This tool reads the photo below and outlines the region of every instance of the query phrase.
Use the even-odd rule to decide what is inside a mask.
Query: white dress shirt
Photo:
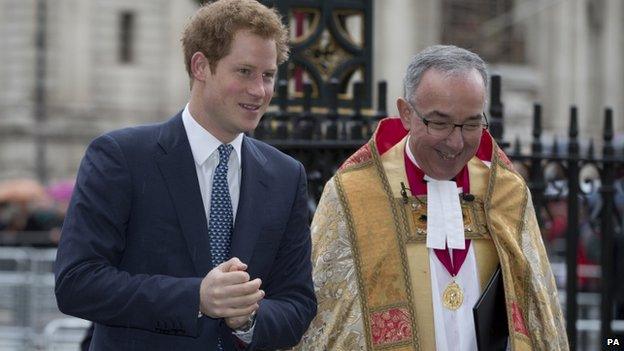
[[[188,103],[182,113],[182,120],[192,152],[206,217],[208,224],[210,217],[210,211],[213,176],[219,161],[219,154],[218,147],[223,143],[200,125],[190,113]],[[241,133],[230,143],[233,147],[234,152],[230,154],[228,162],[228,171],[227,178],[232,207],[233,221],[235,222],[240,195],[241,177],[241,151],[242,147],[243,133]],[[246,332],[234,332],[235,335],[243,341],[247,343],[251,343],[255,324]]]
[[[210,208],[213,177],[214,172],[219,162],[219,155],[218,148],[222,143],[218,139],[205,129],[191,116],[187,104],[182,114],[183,123],[190,145],[194,160],[199,184],[207,220],[210,218]],[[239,202],[241,178],[241,153],[243,134],[241,133],[229,144],[233,146],[234,152],[230,154],[227,177],[233,213],[233,220],[235,221]]]
[[[453,278],[437,257],[432,247],[428,249],[431,282],[435,337],[437,351],[477,351],[476,335],[472,309],[481,294],[478,276],[478,271],[474,249],[474,245],[470,245],[466,258],[454,279],[463,291],[464,297],[462,304],[455,312],[444,307],[441,300],[444,291]],[[409,139],[407,140],[405,150],[409,160],[418,167],[416,160],[409,147]],[[447,194],[443,196],[454,196],[453,200],[458,201],[458,194]],[[453,257],[451,248],[450,256]],[[463,221],[461,225],[463,231]]]

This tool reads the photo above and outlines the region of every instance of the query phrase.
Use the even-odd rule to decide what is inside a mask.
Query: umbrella
[[[50,185],[47,188],[47,192],[50,197],[55,201],[61,203],[67,203],[71,198],[74,186],[74,180],[63,180]]]
[[[48,198],[44,187],[37,181],[30,179],[15,179],[2,182],[0,182],[0,202],[16,202],[23,203],[44,201]]]

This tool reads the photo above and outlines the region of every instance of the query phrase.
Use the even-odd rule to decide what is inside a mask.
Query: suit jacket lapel
[[[196,172],[194,161],[186,133],[182,121],[181,112],[161,127],[158,142],[164,152],[154,156],[166,183],[178,217],[180,224],[192,261],[199,276],[205,276],[212,268],[207,221]]]
[[[231,257],[238,257],[243,263],[249,263],[253,250],[261,229],[262,209],[262,204],[268,196],[268,191],[269,177],[265,170],[267,160],[265,157],[249,138],[244,137],[242,147],[242,176],[239,202],[231,245]]]

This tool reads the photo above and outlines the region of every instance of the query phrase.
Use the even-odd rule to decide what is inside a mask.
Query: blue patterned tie
[[[209,236],[213,267],[218,265],[227,260],[229,255],[231,236],[233,228],[233,213],[227,178],[229,157],[233,147],[228,144],[223,144],[218,147],[219,155],[219,163],[216,168],[213,177],[209,221]],[[217,351],[222,351],[223,347],[221,338],[218,339]]]

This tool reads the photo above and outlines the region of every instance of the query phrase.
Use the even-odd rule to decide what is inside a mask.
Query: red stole
[[[451,275],[454,276],[458,273],[466,257],[470,244],[471,240],[467,239],[465,241],[465,249],[453,249],[453,260],[451,260],[448,247],[444,250],[438,249],[433,249],[437,257]],[[413,196],[422,195],[427,195],[427,185],[424,179],[424,172],[413,163],[408,157],[406,152],[404,152],[404,159],[409,188]],[[469,174],[467,164],[460,171],[455,178],[457,185],[462,187],[464,193],[468,194],[470,189],[469,186]]]

